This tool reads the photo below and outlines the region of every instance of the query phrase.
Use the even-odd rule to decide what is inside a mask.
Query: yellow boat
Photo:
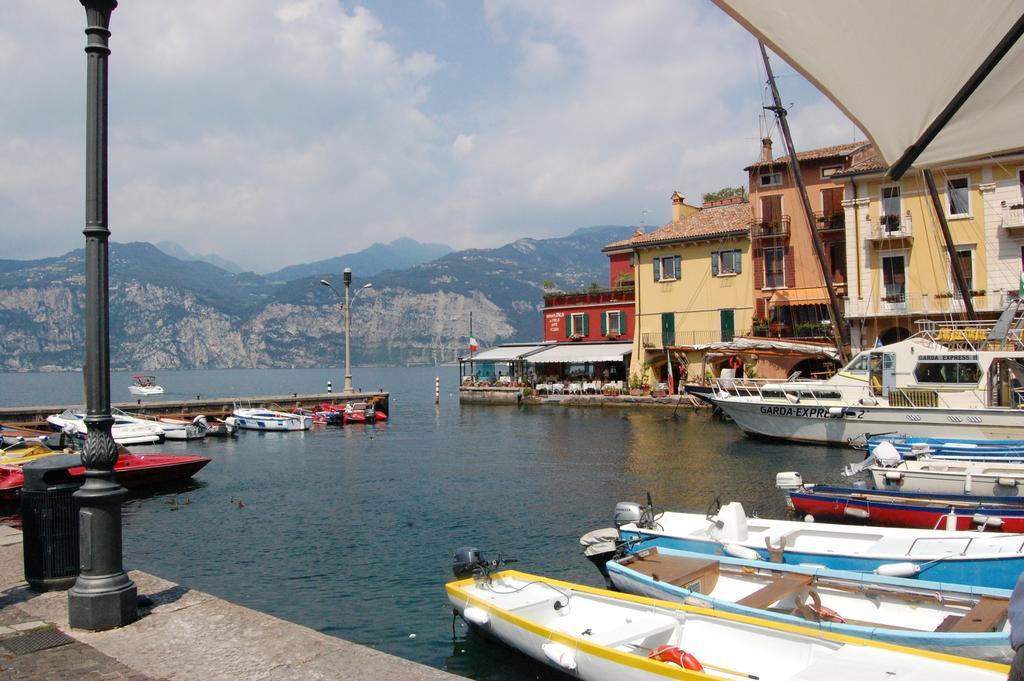
[[[884,679],[888,681],[1004,681],[1009,670],[1006,665],[880,643],[803,627],[589,587],[511,570],[492,573],[484,566],[474,576],[447,583],[446,590],[451,604],[466,622],[546,665],[588,681],[652,680],[656,679],[790,681],[819,681],[823,679]]]

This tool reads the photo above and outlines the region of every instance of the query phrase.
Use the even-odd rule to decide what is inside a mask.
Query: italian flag
[[[477,342],[474,337],[470,337],[469,342],[469,348],[470,352],[476,352],[478,348]]]

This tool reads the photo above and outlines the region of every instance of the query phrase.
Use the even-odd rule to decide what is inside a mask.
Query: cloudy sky
[[[551,237],[594,224],[661,224],[668,220],[673,189],[697,203],[701,193],[744,182],[743,166],[757,157],[763,82],[756,41],[707,0],[482,0],[382,0],[363,4],[323,0],[122,0],[112,19],[110,74],[110,226],[114,240],[176,241],[194,252],[213,252],[259,272],[341,254],[405,235],[458,248],[495,246],[522,236]],[[68,0],[5,0],[0,36],[0,124],[0,221],[6,258],[38,258],[62,253],[83,244],[84,176],[85,12]],[[855,126],[779,60],[774,61],[798,149],[857,140]]]

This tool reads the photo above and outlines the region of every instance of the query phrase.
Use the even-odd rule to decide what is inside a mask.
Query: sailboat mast
[[[780,124],[788,154],[790,171],[797,185],[815,253],[819,262],[828,294],[834,339],[840,359],[845,363],[848,358],[846,351],[846,337],[842,312],[829,265],[826,260],[823,244],[815,227],[814,216],[796,154],[787,120],[787,113],[782,104],[765,46],[759,40],[759,45],[766,71],[773,99],[773,106],[765,108],[774,112]]]
[[[973,304],[962,267],[952,238],[947,219],[940,200],[934,178],[931,170],[924,170],[923,172],[935,212],[937,216],[951,264],[954,280],[961,294],[964,306],[964,310],[968,319],[976,319]]]

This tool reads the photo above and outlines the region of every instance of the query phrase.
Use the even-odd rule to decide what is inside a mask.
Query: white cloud
[[[483,46],[462,64],[458,49],[439,55],[407,12],[386,13],[333,0],[133,0],[113,12],[110,68],[110,202],[113,239],[175,240],[261,270],[327,257],[404,235],[465,247],[498,244],[516,237],[561,234],[585,225],[637,222],[642,208],[650,208],[649,223],[668,219],[670,193],[677,188],[689,196],[743,181],[742,167],[757,155],[760,98],[755,41],[711,4],[673,0],[568,2],[489,0],[483,6],[485,33],[470,36]],[[83,197],[84,10],[71,6],[15,0],[0,32],[0,77],[9,95],[0,111],[0,220],[19,257],[42,257],[80,246]],[[791,117],[799,148],[848,140],[853,127],[821,97],[801,98],[807,89],[783,96],[798,103]],[[467,8],[441,4],[428,13],[466,41],[460,16]]]

